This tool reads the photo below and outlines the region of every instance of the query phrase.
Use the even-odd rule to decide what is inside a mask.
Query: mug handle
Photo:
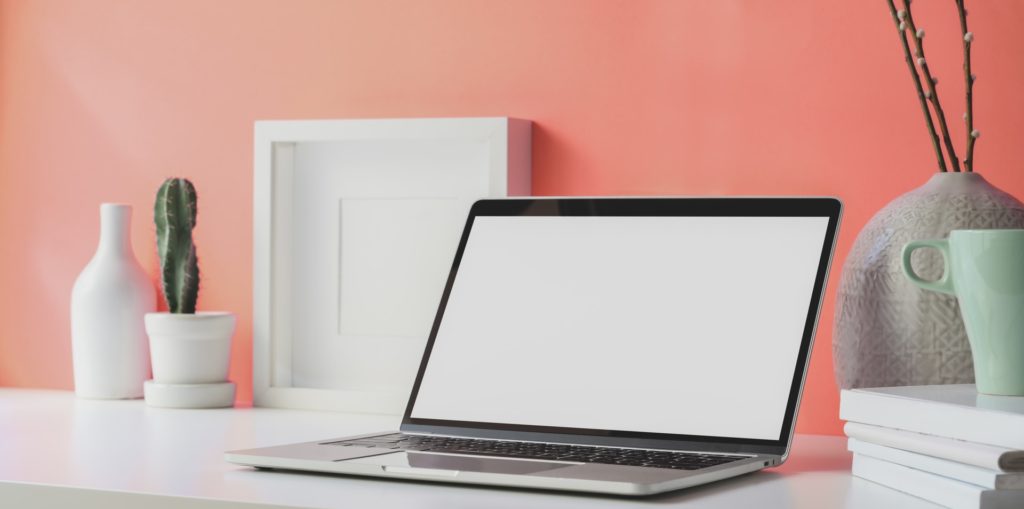
[[[948,294],[955,295],[955,291],[950,274],[950,260],[948,240],[943,239],[941,240],[924,240],[912,241],[906,244],[902,251],[902,268],[904,273],[912,282],[920,287],[925,289]],[[914,272],[911,263],[911,254],[917,249],[927,247],[937,249],[941,254],[943,258],[944,266],[943,274],[938,280],[930,281],[924,279]]]

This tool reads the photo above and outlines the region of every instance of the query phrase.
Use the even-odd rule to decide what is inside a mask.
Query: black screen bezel
[[[453,434],[486,438],[498,438],[678,449],[685,449],[697,446],[709,450],[776,454],[783,455],[786,451],[792,434],[835,241],[842,204],[836,198],[537,198],[533,199],[491,199],[478,201],[472,206],[447,280],[403,418],[401,431]],[[608,430],[415,418],[411,414],[444,312],[475,218],[480,216],[586,216],[665,217],[682,216],[705,217],[828,217],[828,222],[791,385],[785,416],[778,436],[775,440]]]

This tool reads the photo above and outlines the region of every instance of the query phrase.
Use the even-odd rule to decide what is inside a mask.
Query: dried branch
[[[893,20],[898,30],[904,51],[905,55],[905,59],[912,77],[921,106],[925,116],[926,123],[936,154],[940,171],[947,172],[947,167],[942,152],[931,114],[927,104],[920,77],[914,63],[911,52],[906,33],[906,25],[900,18],[901,14],[898,13],[893,0],[887,0]]]
[[[965,170],[973,173],[973,158],[974,146],[979,133],[974,129],[973,118],[973,85],[976,78],[971,71],[971,46],[974,38],[973,33],[968,31],[966,18],[967,14],[964,4],[964,0],[956,0],[962,34],[964,58],[963,66],[965,78],[966,102],[965,117],[967,137],[966,154],[964,161]]]
[[[910,71],[910,75],[913,79],[913,86],[918,92],[918,97],[921,101],[921,108],[925,113],[925,123],[928,127],[928,133],[932,139],[932,144],[935,148],[935,156],[939,161],[939,171],[946,171],[946,160],[942,156],[942,150],[939,146],[939,136],[935,132],[935,125],[932,121],[932,113],[928,108],[928,103],[925,97],[925,91],[921,84],[921,78],[918,74],[918,68],[913,67],[913,58],[910,54],[910,44],[906,39],[906,26],[900,16],[906,14],[899,14],[896,10],[896,6],[892,0],[887,0],[889,3],[889,10],[892,14],[896,29],[899,33],[900,42],[903,42],[903,54],[906,59],[906,66]]]
[[[934,110],[942,133],[946,150],[954,171],[960,172],[960,164],[950,137],[946,120],[937,93],[936,87],[938,80],[932,76],[926,59],[923,45],[924,31],[917,28],[914,23],[910,6],[912,0],[902,0],[906,14],[905,19],[906,27],[912,34],[915,42],[917,61],[928,87],[928,93],[924,95],[931,101]]]

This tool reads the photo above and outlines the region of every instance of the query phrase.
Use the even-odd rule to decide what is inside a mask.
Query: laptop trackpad
[[[575,465],[572,463],[533,461],[439,454],[415,452],[396,452],[396,453],[345,460],[346,463],[353,463],[379,465],[386,471],[398,473],[417,473],[426,475],[453,476],[462,471],[508,474],[528,474]]]

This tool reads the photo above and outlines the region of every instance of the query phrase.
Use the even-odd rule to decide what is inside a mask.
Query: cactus
[[[192,237],[192,231],[196,224],[197,208],[197,197],[194,186],[189,180],[180,178],[169,178],[161,186],[157,194],[154,211],[157,234],[157,244],[160,263],[162,291],[171,313],[195,313],[200,280],[195,247]]]

